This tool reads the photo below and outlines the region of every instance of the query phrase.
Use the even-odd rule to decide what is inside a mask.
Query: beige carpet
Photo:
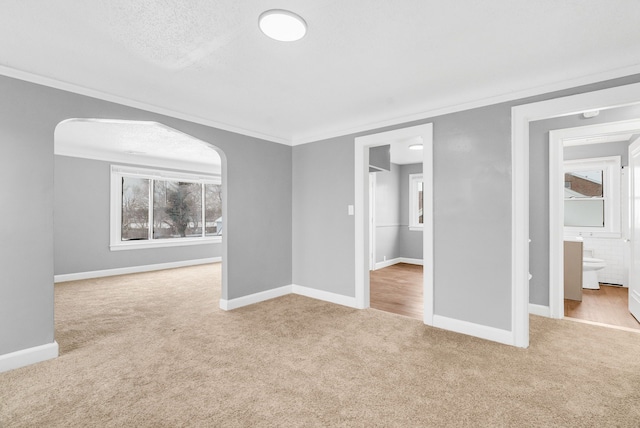
[[[640,427],[640,334],[571,322],[532,317],[531,348],[522,350],[428,327],[418,321],[373,310],[355,310],[299,296],[292,295],[229,312],[219,310],[219,265],[211,265],[69,283],[56,285],[56,338],[62,350],[58,359],[0,374],[0,427],[53,427],[308,426],[491,426]]]

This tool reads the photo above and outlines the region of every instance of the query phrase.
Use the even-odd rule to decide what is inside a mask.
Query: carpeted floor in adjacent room
[[[241,427],[350,426],[420,427],[429,426],[541,426],[585,427],[640,426],[640,334],[572,322],[531,317],[531,348],[519,349],[425,326],[419,321],[374,310],[356,310],[296,295],[291,295],[228,312],[218,309],[220,268],[218,264],[139,274],[56,284],[56,339],[60,346],[60,358],[0,374],[0,427],[160,427],[207,426]]]

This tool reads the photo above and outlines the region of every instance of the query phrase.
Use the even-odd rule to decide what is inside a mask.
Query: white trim
[[[220,299],[220,309],[227,311],[231,310],[291,294],[295,294],[349,307],[358,309],[357,302],[355,297],[346,296],[330,292],[293,284],[276,288],[229,300]]]
[[[640,101],[640,84],[636,83],[607,89],[512,107],[512,274],[512,324],[514,331],[514,339],[516,346],[527,347],[529,343],[529,320],[528,316],[529,284],[528,276],[529,260],[528,236],[529,228],[529,122],[588,111],[634,104]]]
[[[54,342],[29,348],[13,352],[6,354],[0,355],[0,373],[26,366],[52,359],[57,358],[59,354],[59,348],[58,344],[55,340]]]
[[[111,276],[147,272],[168,269],[206,264],[220,262],[223,257],[213,257],[209,258],[156,264],[136,266],[85,272],[66,274],[54,275],[54,283]]]
[[[358,308],[369,308],[370,292],[368,271],[365,267],[365,262],[369,256],[364,244],[368,229],[366,225],[368,221],[367,208],[364,204],[364,196],[368,189],[364,184],[365,171],[368,175],[368,168],[365,169],[365,153],[370,147],[388,144],[393,141],[419,136],[422,140],[423,146],[423,208],[424,212],[423,241],[423,252],[426,268],[423,276],[424,316],[424,322],[430,326],[433,322],[434,271],[433,254],[433,123],[429,123],[421,125],[414,126],[355,138],[354,144],[355,154],[354,170],[355,196],[355,230],[354,234],[355,248],[355,300]]]
[[[270,135],[242,128],[203,118],[192,114],[184,113],[158,106],[146,103],[88,88],[75,84],[54,79],[25,71],[15,69],[5,66],[0,66],[0,74],[9,77],[65,91],[127,106],[142,110],[212,127],[219,129],[276,143],[287,145],[291,145],[290,141],[284,138]]]
[[[409,230],[417,230],[423,228],[423,224],[419,223],[419,212],[418,201],[417,197],[419,193],[419,183],[423,183],[423,190],[424,188],[424,182],[422,173],[415,173],[413,174],[409,174],[409,189],[408,193],[409,201],[409,206],[408,211],[409,217],[408,222],[409,226]],[[423,213],[424,211],[424,203],[423,205]],[[424,196],[424,189],[423,194]]]
[[[346,296],[334,293],[293,284],[292,289],[292,293],[332,303],[354,308],[358,308],[357,302],[355,297]]]
[[[205,184],[221,185],[221,176],[214,174],[208,174],[183,172],[159,169],[151,169],[138,166],[110,165],[110,243],[109,247],[111,251],[134,250],[154,248],[160,248],[186,246],[222,243],[222,236],[202,236],[168,239],[153,239],[153,231],[150,227],[154,224],[153,217],[153,187],[149,185],[149,211],[148,218],[149,222],[148,239],[124,241],[121,240],[122,212],[122,187],[123,177],[133,177],[154,180],[179,181],[201,184],[202,199],[202,218],[204,223],[204,206]]]
[[[381,269],[387,267],[397,264],[402,263],[417,265],[424,265],[424,261],[421,259],[407,258],[400,257],[391,259],[384,261],[375,263],[375,270]]]
[[[112,251],[118,251],[137,250],[155,248],[162,248],[213,244],[219,244],[223,241],[221,236],[209,236],[205,237],[187,238],[165,239],[161,239],[134,241],[124,241],[113,244],[110,244],[109,249]]]
[[[499,329],[475,323],[459,320],[438,315],[433,315],[433,326],[447,330],[468,335],[509,345],[513,345],[513,336],[511,331]]]
[[[626,67],[572,79],[568,79],[561,81],[523,90],[503,93],[502,95],[464,102],[448,102],[444,100],[435,100],[441,105],[449,104],[448,107],[429,109],[413,114],[406,114],[406,112],[389,113],[393,118],[342,126],[340,129],[305,134],[294,137],[291,142],[292,146],[305,144],[341,136],[365,132],[386,127],[404,124],[417,121],[424,120],[443,115],[501,103],[572,88],[617,78],[629,76],[640,73],[640,65]]]
[[[549,318],[551,317],[550,307],[531,303],[529,303],[529,314],[531,314]]]
[[[604,219],[604,227],[576,227],[564,226],[564,234],[572,236],[580,236],[584,235],[598,237],[608,237],[621,238],[621,155],[604,157],[572,160],[563,161],[564,167],[562,175],[568,172],[575,172],[594,169],[602,170],[603,180],[603,196],[600,198],[594,198],[589,200],[599,200],[603,201],[605,210]],[[558,135],[550,136],[556,132],[551,131],[549,140],[558,143]],[[564,209],[560,216],[558,216],[556,221],[564,218]],[[567,199],[563,194],[563,203],[566,203]],[[561,136],[559,141],[563,141]]]
[[[376,239],[377,232],[377,228],[384,225],[377,225],[376,212],[377,177],[376,173],[369,172],[369,214],[369,270],[375,270],[376,247],[377,237]]]
[[[463,102],[456,102],[447,107],[424,110],[418,113],[408,114],[404,112],[389,113],[393,118],[364,123],[355,123],[343,126],[338,129],[287,138],[267,134],[207,119],[192,114],[184,113],[92,89],[75,84],[4,66],[0,66],[0,74],[9,77],[106,101],[204,125],[231,132],[289,146],[294,146],[346,135],[423,120],[446,114],[458,112],[547,93],[632,75],[640,73],[640,65],[633,65],[577,78],[569,79],[524,90],[509,92],[498,96]],[[447,104],[441,100],[440,104]]]
[[[549,222],[550,226],[549,233],[549,296],[550,317],[561,320],[564,316],[564,253],[563,242],[565,235],[565,230],[563,221],[564,215],[564,197],[562,193],[564,179],[563,140],[591,135],[599,135],[622,132],[631,132],[640,129],[640,120],[629,120],[556,130],[549,131]]]
[[[220,298],[219,308],[226,311],[235,309],[257,303],[276,298],[287,295],[292,293],[292,285],[288,285],[268,290],[228,300]]]

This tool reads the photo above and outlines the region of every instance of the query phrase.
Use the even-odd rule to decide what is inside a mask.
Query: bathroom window
[[[612,237],[620,236],[620,156],[597,158],[565,161],[564,194],[564,220],[565,232],[570,235]]]
[[[409,194],[409,211],[410,215],[409,222],[409,230],[423,230],[423,190],[424,186],[422,174],[409,174],[409,181],[410,185]]]
[[[116,166],[111,166],[111,250],[118,250],[140,248],[147,248],[220,242],[222,233],[222,206],[220,181],[217,177],[175,172]]]

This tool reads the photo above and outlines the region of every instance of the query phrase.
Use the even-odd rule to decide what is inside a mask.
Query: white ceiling
[[[422,144],[422,137],[415,137],[413,138],[403,139],[390,142],[390,154],[391,162],[399,165],[421,163],[423,162],[423,150],[410,150],[408,146]]]
[[[71,89],[283,143],[294,144],[419,118],[430,112],[461,105],[476,105],[640,72],[640,0],[475,0],[471,1],[379,0],[246,0],[110,0],[58,1],[4,0],[0,18],[0,73],[32,80],[43,76]],[[309,33],[299,42],[280,43],[265,37],[258,28],[258,15],[270,8],[289,8],[307,21]]]
[[[69,156],[166,168],[194,171],[212,175],[221,175],[221,159],[219,154],[206,143],[171,128],[155,122],[112,120],[69,119],[61,123],[56,127],[54,141],[54,152],[58,155]]]

